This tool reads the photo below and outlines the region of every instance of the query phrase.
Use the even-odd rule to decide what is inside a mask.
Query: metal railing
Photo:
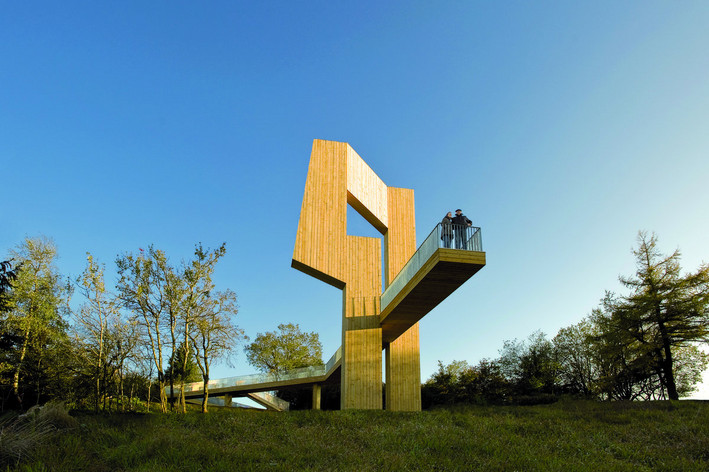
[[[381,296],[381,308],[384,309],[415,275],[438,248],[446,248],[482,252],[481,228],[472,226],[438,223],[388,287]]]
[[[309,378],[323,376],[327,374],[341,358],[342,354],[341,346],[325,364],[294,369],[278,374],[267,373],[255,374],[209,380],[208,385],[209,389],[227,388],[233,386],[239,386],[275,382]],[[185,393],[188,393],[202,390],[203,386],[202,382],[185,383]],[[176,385],[174,389],[175,395],[179,395],[179,387]],[[165,389],[167,395],[170,396],[170,390],[168,385]]]
[[[478,251],[482,252],[482,243],[480,229],[479,227],[470,226],[455,224],[447,224],[439,223],[434,229],[432,233],[438,233],[441,245],[438,247],[447,248],[451,248],[474,251]]]

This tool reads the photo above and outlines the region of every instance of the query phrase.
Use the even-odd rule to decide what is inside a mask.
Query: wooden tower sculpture
[[[432,233],[417,252],[415,231],[414,192],[410,189],[388,187],[347,143],[315,140],[313,144],[291,266],[343,291],[341,385],[341,409],[382,409],[382,350],[385,350],[386,410],[416,411],[421,409],[419,341],[419,320],[486,264],[479,231],[471,235],[468,250],[439,248],[437,234]],[[382,293],[382,272],[381,241],[377,238],[347,235],[347,208],[348,204],[384,236],[384,279],[386,292]]]
[[[420,385],[419,331],[417,322],[395,340],[383,346],[382,335],[379,319],[382,272],[380,239],[347,235],[347,204],[351,206],[384,236],[385,256],[385,281],[388,285],[416,250],[414,192],[410,189],[388,187],[347,143],[314,140],[296,239],[292,266],[320,280],[343,290],[342,337],[341,409],[382,409],[382,347],[386,352],[386,408],[393,410],[421,410]]]

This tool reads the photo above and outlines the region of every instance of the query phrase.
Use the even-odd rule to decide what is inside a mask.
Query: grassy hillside
[[[20,470],[64,470],[68,471],[157,470],[184,471],[207,470],[357,470],[462,470],[539,470],[688,471],[709,470],[709,404],[699,402],[607,403],[570,401],[551,405],[520,407],[460,407],[415,413],[396,413],[381,411],[307,411],[280,413],[216,410],[207,415],[192,413],[185,415],[78,415],[79,427],[56,434],[30,461],[20,465]]]

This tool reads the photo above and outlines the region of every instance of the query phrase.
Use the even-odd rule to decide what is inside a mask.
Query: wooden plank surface
[[[341,409],[382,409],[382,343],[378,317],[381,288],[381,239],[347,235],[347,282],[343,294],[343,337],[341,403]]]
[[[420,368],[419,330],[418,322],[410,326],[396,339],[385,344],[386,402],[386,409],[394,411],[417,411],[421,409]],[[385,238],[385,262],[386,266],[385,281],[388,287],[416,250],[414,190],[408,189],[388,187],[388,205],[389,225]]]
[[[374,227],[383,234],[387,231],[388,222],[387,187],[383,182],[352,148],[348,146],[347,161],[347,202],[366,220]]]
[[[293,267],[336,287],[342,288],[345,282],[345,278],[346,230],[347,200],[346,179],[348,144],[330,141],[314,140],[310,160],[292,260]]]
[[[468,264],[456,254],[444,254],[442,260],[433,262],[419,278],[411,283],[395,302],[398,307],[393,317],[389,312],[382,317],[380,304],[382,269],[380,239],[347,236],[347,204],[351,206],[384,235],[385,284],[390,283],[416,250],[414,202],[414,190],[388,187],[347,143],[319,140],[314,139],[292,261],[292,267],[343,290],[341,391],[343,408],[381,408],[381,386],[382,348],[386,348],[387,408],[395,410],[420,410],[420,382],[419,329],[413,304],[418,303],[425,309],[430,310],[430,304],[443,292],[456,289],[467,272],[455,264]],[[451,276],[447,279],[435,269],[437,262],[450,262]],[[437,286],[437,290],[425,285],[417,286],[422,280]],[[389,328],[385,338],[382,328],[382,319]]]

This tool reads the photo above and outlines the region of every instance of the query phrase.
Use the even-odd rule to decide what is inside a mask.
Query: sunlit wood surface
[[[347,143],[319,140],[314,140],[310,160],[291,266],[343,291],[342,327],[341,408],[346,409],[382,409],[382,361],[385,365],[387,410],[421,410],[420,381],[419,328],[417,321],[473,274],[471,260],[444,252],[436,253],[439,258],[405,287],[386,313],[381,313],[382,276],[388,286],[416,251],[416,234],[413,190],[387,186]],[[384,236],[384,265],[382,273],[381,239],[347,235],[347,208],[348,204]],[[443,273],[447,267],[452,272],[447,276]]]
[[[382,409],[382,341],[378,315],[380,310],[379,303],[379,296],[381,292],[381,242],[378,238],[360,237],[347,235],[348,246],[347,283],[344,290],[343,301],[343,320],[341,402],[341,409]]]
[[[420,368],[419,333],[418,323],[414,323],[398,338],[390,342],[385,342],[386,409],[396,411],[417,411],[421,409]],[[388,192],[388,209],[389,225],[385,237],[385,252],[384,259],[386,266],[385,279],[386,287],[390,284],[416,250],[414,190],[389,187]]]
[[[348,144],[316,139],[313,143],[293,255],[292,267],[343,290],[342,327],[341,408],[346,409],[382,409],[382,350],[381,329],[378,324],[379,298],[381,291],[381,239],[346,235],[348,203],[381,232],[386,231],[388,219],[387,188],[381,180]]]

